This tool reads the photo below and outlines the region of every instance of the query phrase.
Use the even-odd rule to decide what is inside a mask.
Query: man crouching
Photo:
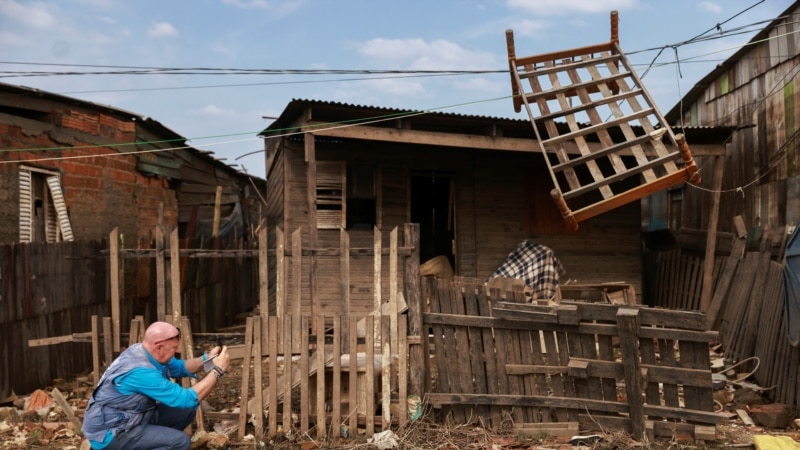
[[[155,322],[147,328],[143,342],[131,345],[119,355],[108,368],[100,379],[86,408],[82,430],[94,450],[141,449],[190,449],[191,443],[190,437],[183,431],[193,420],[201,400],[207,397],[231,363],[226,347],[215,347],[208,353],[196,358],[185,360],[174,358],[180,346],[180,330],[167,322]],[[206,360],[213,358],[213,369],[208,370],[207,375],[190,388],[184,388],[169,379],[189,376],[194,378]]]

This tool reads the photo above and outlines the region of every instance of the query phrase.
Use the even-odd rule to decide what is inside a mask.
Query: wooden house
[[[374,229],[383,231],[384,241],[390,230],[406,223],[420,223],[420,263],[439,257],[446,258],[456,276],[487,279],[521,241],[528,239],[552,249],[566,271],[560,283],[630,283],[639,294],[642,286],[641,203],[633,202],[589,220],[574,232],[569,230],[549,194],[552,181],[536,144],[531,122],[526,120],[412,111],[307,100],[293,100],[277,120],[261,133],[265,139],[268,204],[267,221],[270,231],[270,245],[274,247],[276,227],[287,236],[301,229],[304,248],[339,248],[340,230],[348,231],[351,247],[372,248]],[[351,270],[350,293],[354,311],[366,312],[372,309],[373,262],[370,256],[359,262],[356,255]],[[335,310],[340,297],[338,260],[318,266],[321,310]],[[270,287],[275,289],[275,265],[270,265]],[[303,308],[309,308],[308,291],[301,296]]]
[[[0,199],[4,205],[0,213],[0,242],[56,241],[104,238],[115,227],[132,242],[139,238],[151,238],[157,224],[180,228],[182,237],[197,237],[204,223],[212,220],[219,190],[220,217],[239,214],[238,224],[257,222],[258,206],[253,186],[264,189],[264,180],[254,179],[214,158],[210,153],[186,145],[186,139],[154,120],[116,108],[25,87],[0,83]]]
[[[758,230],[766,226],[776,229],[785,225],[800,223],[800,183],[798,127],[800,122],[800,26],[800,2],[795,2],[752,38],[749,42],[700,80],[665,116],[672,126],[724,126],[736,128],[723,156],[698,159],[698,164],[709,174],[715,166],[715,159],[723,159],[718,229],[722,233],[734,232],[732,217],[741,216],[747,229]],[[670,230],[688,235],[708,230],[709,220],[707,212],[714,199],[706,189],[674,190],[664,204],[672,204],[671,214],[665,210],[660,213],[670,225]]]

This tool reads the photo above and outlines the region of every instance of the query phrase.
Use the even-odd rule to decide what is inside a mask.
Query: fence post
[[[404,240],[405,246],[411,249],[410,255],[406,257],[404,274],[405,294],[408,310],[409,377],[410,383],[408,394],[423,397],[423,384],[427,378],[426,369],[426,348],[421,344],[427,340],[422,339],[422,314],[423,310],[420,281],[419,224],[407,222],[404,226]],[[401,403],[407,399],[400,399]]]
[[[645,433],[644,401],[642,391],[642,380],[639,356],[639,309],[627,308],[620,308],[616,314],[625,379],[626,391],[628,402],[632,433],[633,438],[639,440],[643,438]]]

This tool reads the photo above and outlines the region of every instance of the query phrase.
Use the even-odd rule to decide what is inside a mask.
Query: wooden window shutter
[[[74,239],[62,191],[61,190],[59,177],[55,176],[48,176],[47,181],[53,201],[58,219],[59,229],[64,241],[73,241]]]
[[[27,170],[20,170],[19,175],[19,230],[20,242],[32,242],[33,238],[33,192],[31,182],[31,172]]]
[[[316,199],[317,215],[317,229],[335,229],[344,228],[346,223],[346,163],[339,161],[317,161]]]

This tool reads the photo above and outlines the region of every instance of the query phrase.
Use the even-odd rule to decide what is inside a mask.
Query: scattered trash
[[[603,440],[602,436],[598,435],[586,435],[584,436],[579,435],[571,437],[570,444],[574,446],[583,445],[592,445]]]
[[[420,396],[416,395],[411,395],[407,397],[407,402],[408,414],[412,422],[417,420],[422,417],[423,405]]]
[[[382,450],[386,450],[390,449],[397,448],[399,444],[398,445],[397,437],[392,430],[387,430],[376,434],[372,437],[367,440],[367,443],[372,444]]]
[[[753,437],[754,445],[757,450],[800,450],[800,443],[794,441],[791,437],[787,436],[759,435],[754,435]]]

